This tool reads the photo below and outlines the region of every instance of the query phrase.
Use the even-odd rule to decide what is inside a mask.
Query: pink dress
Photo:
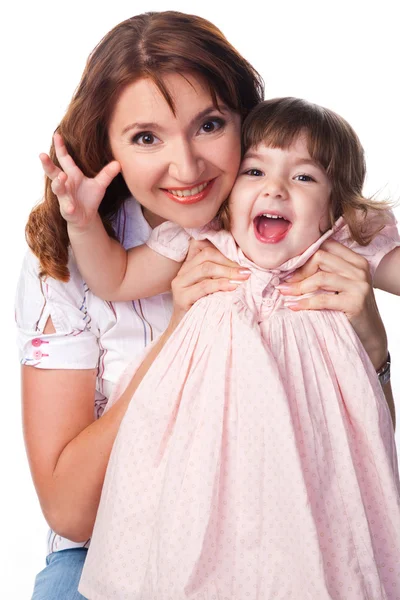
[[[228,257],[253,270],[249,280],[230,293],[217,293],[197,301],[165,346],[135,394],[124,417],[112,451],[92,540],[78,591],[91,600],[115,599],[144,600],[400,600],[400,491],[394,435],[389,411],[373,366],[344,314],[332,311],[289,311],[275,286],[306,261],[332,232],[328,232],[302,255],[271,271],[262,270],[245,258],[228,232],[205,229],[189,233],[198,238],[207,237]],[[396,228],[389,225],[364,249],[349,241],[347,227],[341,218],[334,228],[333,237],[367,256],[373,272],[383,256],[400,243]],[[155,231],[149,244],[159,252],[180,260],[186,253],[188,234],[167,222]]]

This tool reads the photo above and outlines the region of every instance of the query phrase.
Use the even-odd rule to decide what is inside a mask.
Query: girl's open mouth
[[[169,198],[180,204],[193,204],[202,201],[209,194],[214,183],[215,179],[213,179],[197,185],[191,188],[162,189],[166,194]]]
[[[255,235],[258,240],[263,243],[277,243],[284,239],[292,224],[289,220],[280,214],[268,213],[263,213],[256,216],[253,220]]]

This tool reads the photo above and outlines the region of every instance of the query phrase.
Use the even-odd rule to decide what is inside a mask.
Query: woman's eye
[[[248,175],[254,177],[259,177],[263,176],[263,172],[261,170],[252,168],[254,169],[249,169],[244,172],[245,175]]]
[[[224,127],[225,123],[225,120],[220,118],[215,117],[204,122],[200,128],[200,133],[206,133],[206,134],[215,132],[219,130]]]
[[[312,181],[315,182],[315,180],[312,176],[304,174],[299,174],[301,175],[298,175],[294,178],[300,181],[308,182]]]
[[[133,144],[150,146],[155,144],[160,141],[155,135],[150,132],[143,132],[136,134],[132,139]]]

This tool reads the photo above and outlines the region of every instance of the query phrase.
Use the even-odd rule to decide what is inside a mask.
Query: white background
[[[19,368],[14,339],[13,299],[20,262],[25,251],[24,225],[31,207],[41,198],[43,181],[38,155],[49,148],[52,133],[65,110],[82,71],[87,55],[104,34],[119,21],[144,11],[173,9],[199,14],[213,21],[245,57],[260,71],[266,82],[267,97],[290,95],[302,97],[334,109],[348,119],[359,134],[366,150],[369,173],[366,193],[400,197],[399,142],[400,138],[399,47],[398,20],[395,16],[395,2],[359,0],[336,1],[284,0],[237,3],[200,0],[192,1],[113,1],[108,4],[87,0],[19,2],[15,0],[0,14],[1,97],[0,159],[2,181],[1,190],[1,300],[4,312],[0,361],[2,388],[0,451],[2,483],[0,499],[0,596],[9,600],[30,598],[34,576],[44,566],[46,525],[42,518],[27,466],[20,425]],[[393,387],[400,414],[400,355],[399,298],[377,293],[378,301],[387,328],[393,363]]]

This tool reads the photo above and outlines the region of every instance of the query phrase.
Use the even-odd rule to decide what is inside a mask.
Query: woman
[[[110,452],[127,404],[119,401],[99,420],[114,384],[127,363],[167,327],[171,313],[171,299],[167,294],[131,303],[103,303],[84,284],[68,251],[68,235],[55,195],[104,195],[99,212],[109,232],[114,231],[127,247],[144,243],[155,225],[168,218],[187,226],[199,226],[212,218],[232,188],[240,160],[240,121],[264,96],[260,77],[212,24],[198,17],[171,12],[140,15],[118,25],[102,40],[90,56],[82,80],[58,129],[67,147],[60,149],[63,169],[68,176],[61,174],[53,149],[43,162],[47,178],[44,202],[32,211],[27,227],[27,239],[34,254],[26,257],[21,277],[17,305],[17,319],[20,330],[25,437],[32,474],[43,512],[51,528],[47,566],[37,577],[33,599],[81,599],[77,587],[93,525]],[[334,308],[347,314],[377,370],[384,364],[387,355],[386,336],[377,311],[366,265],[345,262],[339,245],[331,244],[303,269],[306,277],[321,268],[325,279],[316,284],[321,288],[328,285],[331,272],[340,272],[342,285],[337,296],[323,294],[302,302],[302,308]],[[186,261],[174,283],[175,310],[182,313],[202,295],[230,288],[229,280],[241,281],[247,276],[206,243],[193,243]],[[120,94],[129,84],[134,91],[126,106],[137,105],[139,118],[128,131],[111,131],[110,124],[118,121],[118,112],[126,109]],[[119,149],[122,174],[117,175],[109,138],[113,137]],[[170,157],[159,172],[151,167],[162,151]],[[68,152],[78,166],[72,166]]]

